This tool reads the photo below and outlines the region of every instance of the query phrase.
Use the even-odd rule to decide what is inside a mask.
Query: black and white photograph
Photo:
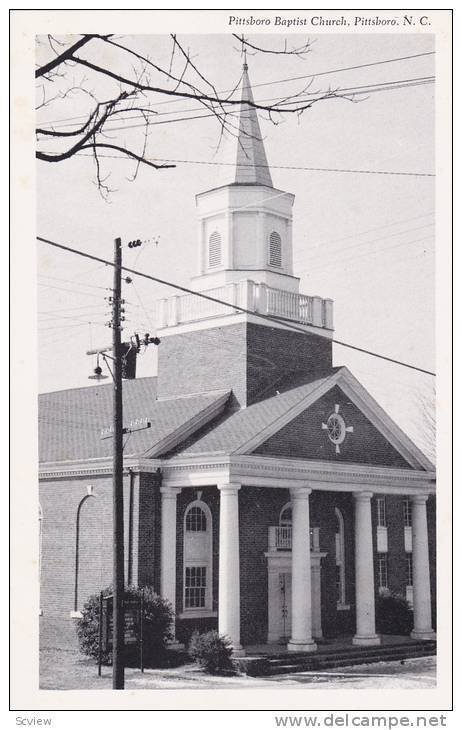
[[[449,376],[448,303],[451,245],[447,214],[448,152],[450,134],[449,103],[451,10],[262,10],[84,11],[17,11],[12,24],[29,21],[32,66],[22,73],[35,78],[35,106],[18,109],[33,131],[33,175],[16,183],[32,190],[36,208],[22,209],[22,221],[32,236],[16,255],[28,272],[29,332],[37,345],[23,398],[33,397],[31,481],[20,490],[35,518],[16,527],[30,535],[31,600],[21,577],[36,655],[32,685],[43,709],[114,709],[124,695],[146,709],[165,708],[335,708],[338,696],[352,709],[374,696],[376,710],[392,709],[379,697],[396,693],[398,709],[428,710],[450,704],[450,574],[438,575],[450,563],[449,401],[440,406]],[[436,270],[442,278],[443,299],[438,300]]]

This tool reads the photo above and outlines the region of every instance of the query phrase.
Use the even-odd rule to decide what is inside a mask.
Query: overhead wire
[[[435,224],[428,224],[428,225],[415,228],[381,237],[349,246],[330,249],[324,252],[328,255],[335,255],[370,245],[377,242],[388,240],[393,237],[403,235],[407,233],[429,227]],[[350,256],[346,259],[339,259],[339,261],[350,260],[360,258],[364,255],[371,255],[395,248],[394,245],[386,248],[374,248],[371,250],[364,253],[360,253],[352,257]],[[301,269],[297,267],[297,270],[299,274],[305,273],[312,270],[312,266],[308,266],[307,268]],[[416,239],[402,242],[396,247],[403,245],[409,245],[415,243]],[[417,239],[417,241],[426,239],[427,238],[434,238],[434,233],[424,238]],[[314,260],[313,264],[316,268],[320,266],[322,267],[325,265],[317,263]],[[317,251],[312,252],[319,258],[319,252]],[[332,263],[336,263],[338,259],[334,259]]]
[[[234,304],[229,303],[201,292],[198,292],[180,285],[130,268],[125,266],[121,266],[122,270],[127,272],[155,282],[215,303],[224,306],[237,312],[248,314],[254,317],[268,322],[272,322],[279,325],[283,324],[288,329],[299,332],[305,335],[308,334],[306,330],[291,323],[284,319],[269,315],[265,315]],[[372,351],[349,343],[332,338],[332,342],[347,348],[364,353],[377,358],[400,365],[404,367],[430,375],[435,376],[436,373]],[[39,236],[35,237],[41,242],[59,249],[87,258],[114,266],[114,263],[94,255]]]
[[[340,238],[323,241],[314,244],[310,242],[310,247],[317,249],[333,243],[341,242],[349,239],[368,234],[369,233],[386,228],[424,218],[429,216],[433,216],[435,212],[432,212],[418,215],[410,218],[402,219],[371,228],[364,231],[356,232]]]
[[[435,82],[435,76],[430,76],[372,84],[340,88],[326,92],[306,92],[305,94],[297,95],[292,100],[276,103],[277,109],[305,101],[310,101],[309,97],[313,97],[312,102],[320,99],[333,100],[337,98],[355,96],[369,95],[378,92],[406,88],[411,88],[423,85],[427,85]],[[160,125],[214,117],[224,112],[207,112],[201,107],[179,110],[156,114],[156,119],[160,116],[171,116],[172,114],[189,113],[196,111],[204,111],[202,114],[157,121],[149,121],[148,127]],[[123,120],[144,119],[144,124],[121,124],[114,117],[112,121],[121,126],[111,126],[111,123],[105,125],[105,130],[111,132],[146,127],[145,115],[137,113],[130,116],[126,116]],[[257,100],[256,104],[267,104],[273,101],[277,102],[278,96]],[[238,116],[241,109],[233,105],[232,109],[224,113],[229,116]],[[52,131],[76,126],[72,123],[57,125],[52,125]],[[229,106],[230,102],[223,102],[222,106]],[[41,125],[42,130],[51,125]],[[151,110],[151,106],[147,105],[147,109]],[[120,111],[130,111],[129,108]]]
[[[338,68],[305,75],[295,76],[277,80],[273,80],[268,82],[261,82],[256,84],[252,84],[253,89],[265,86],[271,86],[282,83],[310,79],[332,74],[376,66],[433,55],[435,55],[435,50],[427,52],[373,62],[346,67],[342,67]],[[70,117],[50,122],[46,122],[41,126],[48,126],[67,121],[72,121],[80,119],[85,119],[87,115],[77,115],[79,116]],[[184,101],[183,96],[175,99],[171,99],[151,105],[153,107],[160,106],[166,104],[172,104]],[[229,93],[235,89],[218,90],[218,94]]]

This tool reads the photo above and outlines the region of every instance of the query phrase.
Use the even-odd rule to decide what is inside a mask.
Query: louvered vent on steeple
[[[221,265],[221,237],[219,231],[214,231],[209,238],[209,247],[208,258],[209,268],[215,267]]]
[[[282,244],[281,237],[275,230],[270,234],[269,241],[269,266],[282,267]]]

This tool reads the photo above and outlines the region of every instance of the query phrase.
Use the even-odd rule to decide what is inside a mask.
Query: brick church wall
[[[76,620],[70,617],[70,611],[81,610],[86,599],[112,583],[113,560],[112,555],[112,477],[91,477],[43,481],[40,485],[40,503],[42,510],[41,580],[40,606],[43,613],[40,619],[40,638],[42,648],[77,648]],[[134,585],[152,585],[160,592],[160,505],[159,478],[156,474],[124,475],[124,519],[125,581]],[[77,522],[79,516],[79,559],[77,567]],[[93,489],[90,497],[87,491],[89,484]],[[77,604],[75,599],[77,581]],[[79,576],[76,582],[76,568]]]
[[[332,367],[332,343],[330,339],[321,336],[249,323],[247,327],[247,405],[275,395],[277,390],[282,391],[313,379],[330,374]]]
[[[320,551],[328,553],[321,561],[321,608],[323,633],[326,637],[352,633],[354,629],[355,615],[354,551],[354,514],[351,494],[340,492],[322,492],[314,491],[310,496],[310,523],[312,527],[319,527]],[[336,573],[336,556],[335,537],[337,529],[337,521],[335,508],[339,509],[343,517],[344,523],[345,567],[345,584],[346,604],[349,608],[337,611]]]
[[[70,618],[70,612],[83,607],[83,590],[93,592],[109,584],[112,577],[112,479],[104,477],[92,477],[83,479],[51,480],[40,484],[40,503],[42,510],[41,580],[40,605],[43,613],[40,619],[40,638],[42,647],[76,648],[75,619]],[[92,566],[90,566],[90,581],[86,572],[86,560],[80,560],[78,568],[78,601],[75,605],[77,516],[84,499],[86,508],[98,510],[100,524],[94,519],[80,525],[80,543],[87,544],[91,541],[94,545],[94,560],[100,567],[100,581],[98,581]],[[93,488],[92,496],[88,496],[87,488],[91,484]],[[86,530],[87,525],[92,532]]]
[[[216,327],[164,337],[159,352],[158,381],[158,397],[164,398],[218,389],[232,389],[235,405],[246,406],[275,394],[276,391],[330,373],[332,366],[332,344],[329,339],[309,334],[243,322],[222,327]]]

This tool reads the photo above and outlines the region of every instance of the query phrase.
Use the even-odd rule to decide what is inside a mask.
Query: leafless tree
[[[111,154],[125,157],[134,161],[134,179],[141,164],[157,170],[176,166],[152,157],[148,152],[148,141],[158,111],[154,108],[159,99],[182,99],[196,102],[205,113],[200,116],[213,116],[218,124],[220,142],[223,134],[237,135],[235,112],[241,103],[236,93],[240,80],[232,90],[220,93],[206,73],[199,68],[191,51],[172,33],[169,38],[170,48],[168,63],[157,63],[154,57],[138,52],[131,39],[112,35],[87,34],[77,38],[48,36],[38,38],[36,77],[38,116],[43,117],[43,109],[59,115],[58,121],[39,122],[36,129],[37,147],[36,156],[41,162],[60,163],[82,153],[93,155],[96,183],[103,196],[110,192],[102,167],[102,158]],[[311,76],[306,84],[295,94],[277,100],[272,104],[252,103],[254,107],[276,125],[284,115],[300,115],[319,101],[341,97],[353,101],[352,97],[342,96],[332,89],[307,93],[315,79]],[[246,37],[234,35],[241,53],[272,53],[305,58],[311,49],[309,41],[300,46],[291,48],[286,43],[279,49],[263,48],[251,43]],[[78,96],[81,116],[63,120],[64,102],[72,100],[74,107]],[[126,142],[125,131],[135,126],[130,120],[137,120],[136,125],[140,130],[134,148]]]
[[[436,465],[436,388],[434,382],[419,389],[417,396],[417,402],[418,422],[416,422],[416,431],[422,449],[431,461]]]

